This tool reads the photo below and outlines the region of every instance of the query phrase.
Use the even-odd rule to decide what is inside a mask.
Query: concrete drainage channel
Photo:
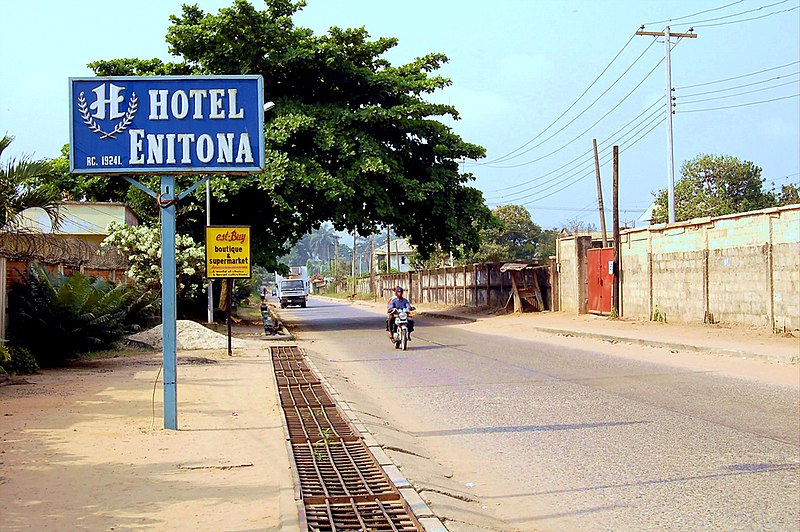
[[[299,346],[272,346],[271,354],[280,399],[284,414],[295,475],[296,497],[301,502],[301,526],[313,531],[343,531],[347,530],[398,531],[446,530],[415,491],[388,460],[376,442],[370,445],[338,406],[307,360]]]

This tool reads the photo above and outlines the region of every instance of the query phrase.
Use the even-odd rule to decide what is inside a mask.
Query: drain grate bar
[[[374,460],[373,456],[361,441],[328,443],[324,442],[314,444],[310,442],[293,444],[292,448],[300,477],[303,497],[335,496],[340,497],[385,495],[394,493],[395,488],[382,469]]]
[[[288,386],[279,390],[279,393],[282,404],[289,404],[299,406],[334,406],[336,405],[324,389],[321,384],[300,384],[293,386]]]
[[[365,502],[354,502],[340,504],[328,503],[316,505],[307,505],[306,510],[307,521],[310,530],[324,532],[362,530],[408,532],[422,530],[419,524],[413,519],[409,517],[404,507],[396,502],[377,501]]]
[[[334,407],[316,406],[318,407],[285,405],[284,409],[289,435],[293,442],[311,441],[315,443],[319,441],[348,440],[360,439],[359,437],[347,421],[342,418]]]
[[[304,520],[309,530],[318,531],[370,530],[406,532],[424,530],[410,510],[401,495],[351,424],[336,406],[330,395],[314,373],[305,362],[303,353],[298,346],[273,346],[271,353],[281,403],[285,418],[303,506]]]

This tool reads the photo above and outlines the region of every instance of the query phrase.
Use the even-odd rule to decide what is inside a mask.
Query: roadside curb
[[[265,335],[265,340],[276,341],[294,341],[295,339],[294,335],[286,328],[281,319],[278,310],[272,305],[266,304],[269,314],[273,317],[273,321],[278,325],[280,331],[278,335],[270,336]]]
[[[540,332],[562,336],[570,336],[625,343],[675,350],[689,351],[699,353],[714,353],[724,355],[775,361],[790,364],[796,364],[799,357],[788,357],[757,352],[717,347],[710,345],[697,345],[638,338],[616,334],[595,333],[573,329],[564,329],[538,326],[534,325],[530,328]],[[476,322],[477,319],[457,315],[431,314],[427,315],[439,318]]]

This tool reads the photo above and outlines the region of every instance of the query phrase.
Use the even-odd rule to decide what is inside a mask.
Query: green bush
[[[0,347],[0,368],[8,373],[25,374],[30,374],[37,373],[40,369],[35,358],[30,351],[24,348],[14,347],[8,348]]]
[[[52,279],[41,266],[33,264],[22,278],[22,282],[14,285],[9,292],[9,344],[13,347],[29,349],[41,367],[61,366],[66,360],[90,351],[108,349],[124,335],[128,326],[129,310],[135,310],[131,315],[141,320],[155,308],[154,302],[139,290],[123,285],[116,285],[101,279],[96,279],[77,273],[67,277],[59,275]]]
[[[10,351],[4,345],[0,345],[0,369],[4,369],[6,364],[10,361]]]

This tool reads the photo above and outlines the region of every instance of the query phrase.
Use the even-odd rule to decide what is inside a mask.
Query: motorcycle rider
[[[387,331],[389,331],[389,337],[392,338],[395,330],[394,315],[395,310],[413,310],[409,300],[403,297],[404,290],[401,286],[397,286],[394,291],[395,297],[389,302],[387,310]],[[409,317],[407,322],[409,334],[409,340],[411,337],[411,333],[414,329],[414,320]]]

